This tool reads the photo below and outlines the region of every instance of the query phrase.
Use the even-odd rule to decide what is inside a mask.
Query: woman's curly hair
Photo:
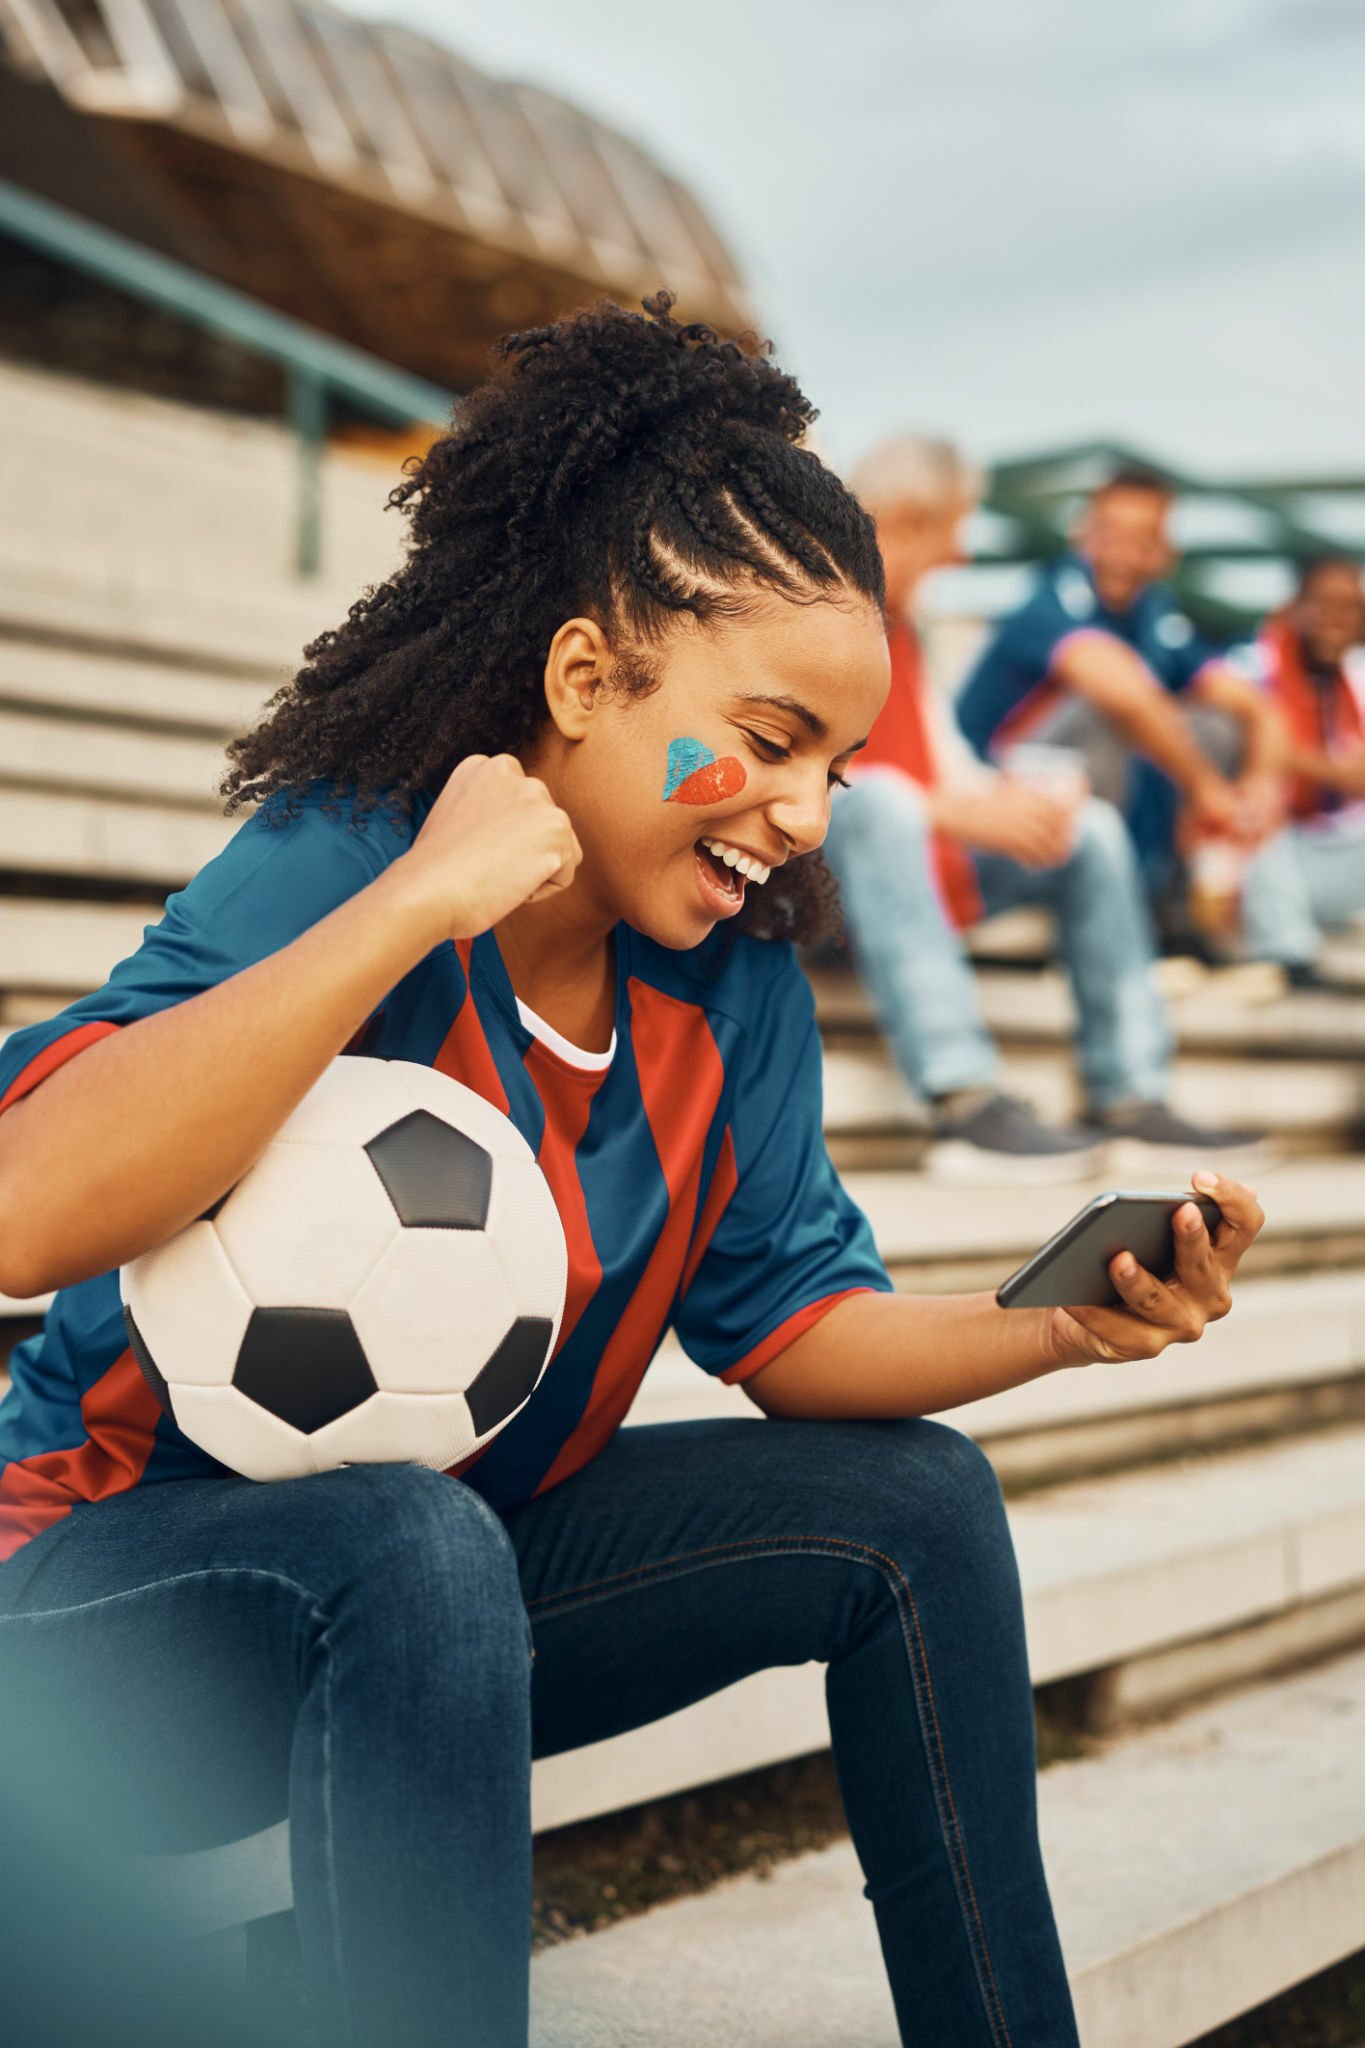
[[[698,620],[742,616],[762,588],[803,604],[841,595],[882,605],[882,563],[869,515],[800,438],[817,415],[794,380],[771,363],[768,344],[719,340],[709,326],[674,322],[671,294],[658,292],[635,314],[606,301],[561,322],[508,335],[495,345],[493,372],[389,497],[411,522],[404,564],[352,606],[347,620],[306,647],[306,664],[272,700],[258,726],[232,743],[221,792],[229,812],[270,799],[269,816],[289,816],[302,789],[321,780],[361,826],[376,805],[405,814],[416,792],[436,793],[465,755],[520,751],[548,718],[542,676],[552,637],[568,617],[593,616],[623,656],[610,681],[637,694],[658,686],[649,651],[681,612]],[[837,888],[819,853],[787,861],[728,927],[809,944],[839,927]]]

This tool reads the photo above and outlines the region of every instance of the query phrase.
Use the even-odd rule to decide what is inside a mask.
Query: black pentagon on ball
[[[125,1305],[122,1313],[130,1347],[143,1376],[166,1415],[173,1415],[172,1405],[166,1380],[157,1367],[129,1308]]]
[[[485,1226],[491,1194],[493,1162],[490,1154],[474,1140],[423,1109],[404,1116],[364,1146],[403,1226],[479,1230]]]
[[[554,1324],[547,1318],[519,1316],[465,1393],[476,1433],[482,1436],[509,1417],[533,1391],[546,1357]]]
[[[303,1433],[319,1429],[355,1408],[377,1390],[374,1377],[349,1316],[345,1311],[295,1307],[258,1307],[253,1311],[241,1344],[233,1376],[234,1386],[260,1406]]]

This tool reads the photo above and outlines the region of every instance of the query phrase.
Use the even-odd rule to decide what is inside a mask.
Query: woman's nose
[[[827,778],[822,773],[818,781],[810,777],[769,805],[770,818],[775,828],[788,843],[793,857],[814,850],[824,841],[828,825],[830,794]]]

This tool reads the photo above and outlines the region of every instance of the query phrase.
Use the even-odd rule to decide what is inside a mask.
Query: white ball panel
[[[460,1394],[434,1395],[380,1391],[357,1408],[311,1435],[311,1449],[320,1471],[340,1464],[407,1462],[442,1470],[462,1460],[477,1444],[467,1405]]]
[[[363,1145],[407,1110],[406,1098],[400,1083],[393,1078],[388,1061],[342,1054],[332,1061],[277,1132],[275,1141]]]
[[[213,1457],[244,1477],[265,1482],[303,1476],[316,1470],[310,1439],[249,1399],[234,1386],[208,1387],[171,1383],[170,1393],[174,1418],[181,1431]]]
[[[497,1159],[532,1158],[530,1148],[511,1120],[476,1092],[450,1076],[419,1063],[395,1061],[389,1063],[392,1074],[402,1082],[414,1106],[430,1111],[478,1142]]]
[[[366,1153],[346,1145],[272,1142],[231,1194],[214,1223],[232,1265],[254,1305],[344,1309],[400,1227],[392,1204]]]
[[[547,1182],[535,1162],[502,1160],[495,1167],[486,1233],[506,1276],[516,1310],[519,1314],[547,1316],[557,1324],[563,1309],[567,1282],[567,1250],[563,1227]]]
[[[411,1228],[399,1231],[350,1304],[351,1319],[379,1388],[393,1391],[439,1394],[459,1391],[474,1379],[513,1323],[515,1311],[503,1274],[488,1238],[484,1232]],[[501,1166],[494,1166],[494,1186]]]
[[[253,1307],[226,1256],[212,1222],[198,1221],[120,1270],[120,1288],[157,1368],[168,1382],[229,1387],[238,1353]]]

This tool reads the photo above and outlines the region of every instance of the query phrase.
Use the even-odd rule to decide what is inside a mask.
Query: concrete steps
[[[1330,1056],[1260,1059],[1225,1050],[1184,1053],[1173,1071],[1169,1101],[1175,1112],[1210,1126],[1234,1127],[1251,1116],[1263,1131],[1302,1144],[1311,1138],[1346,1141],[1358,1131],[1365,1113],[1365,1074],[1358,1057]],[[900,1074],[887,1051],[880,1044],[863,1049],[829,1048],[825,1057],[825,1117],[830,1134],[852,1141],[877,1135],[929,1140],[928,1114]],[[1048,1122],[1078,1121],[1084,1113],[1083,1093],[1072,1062],[1057,1049],[1005,1045],[1002,1085],[1030,1102]]]
[[[1365,1944],[1365,1813],[1360,1760],[1365,1751],[1365,1654],[1356,1654],[1200,1708],[1114,1744],[1105,1755],[1053,1766],[1040,1779],[1040,1837],[1084,2048],[1177,2048]],[[846,1843],[780,1866],[763,1882],[747,1877],[540,1955],[533,1968],[534,2048],[778,2048],[891,2048],[898,2040],[873,1926],[853,1848]]]
[[[1166,993],[1179,1046],[1184,1053],[1210,1052],[1241,1057],[1356,1056],[1365,1035],[1365,950],[1354,932],[1338,939],[1330,957],[1333,971],[1347,983],[1340,992],[1281,992],[1273,970],[1234,968],[1202,971],[1193,963],[1177,960],[1160,962],[1157,971]],[[978,968],[977,981],[983,1017],[993,1034],[1007,1045],[1069,1046],[1076,1016],[1065,978],[1053,967],[1040,965],[1023,972]],[[859,1045],[877,1037],[871,1006],[862,985],[851,972],[808,967],[823,1029],[832,1043]],[[1350,986],[1358,969],[1361,979],[1360,994]]]
[[[65,554],[111,579],[154,574],[171,584],[210,565],[223,586],[249,583],[255,592],[294,586],[294,526],[299,458],[295,436],[283,425],[123,391],[13,363],[0,364],[0,408],[7,422],[0,472],[7,504],[23,505],[22,541],[38,559],[49,561]],[[402,523],[384,512],[384,498],[399,474],[393,467],[329,448],[322,456],[320,480],[325,581],[351,600],[362,586],[387,574],[401,541]]]
[[[1084,1482],[1008,1503],[1023,1588],[1031,1673],[1036,1686],[1105,1673],[1096,1721],[1112,1724],[1365,1638],[1365,1427],[1283,1444]],[[821,1666],[813,1665],[764,1671],[648,1727],[535,1764],[532,1821],[539,1832],[825,1747],[828,1737]],[[168,1863],[207,1928],[284,1909],[289,1899],[286,1827],[282,1824],[249,1841]],[[1355,1809],[1365,1839],[1364,1798]]]
[[[942,1417],[986,1447],[1008,1492],[1240,1441],[1261,1440],[1365,1416],[1365,1272],[1322,1272],[1238,1282],[1236,1313],[1209,1329],[1196,1347],[1174,1347],[1155,1360],[1124,1367],[1097,1366],[1064,1370],[944,1412]],[[652,1365],[626,1425],[727,1416],[762,1419],[741,1388],[725,1386],[698,1370],[669,1336]]]
[[[1003,1186],[966,1187],[937,1183],[910,1173],[849,1172],[843,1182],[868,1216],[884,1258],[901,1283],[943,1292],[962,1284],[994,1286],[1101,1187],[1101,1183],[1023,1189]],[[1365,1161],[1351,1156],[1276,1163],[1257,1173],[1255,1182],[1268,1221],[1244,1266],[1248,1275],[1355,1262],[1365,1244]],[[1172,1167],[1169,1173],[1147,1176],[1147,1186],[1188,1184],[1187,1175]]]
[[[1365,1428],[1357,1425],[1247,1451],[1219,1453],[1060,1486],[1007,1502],[1024,1595],[1031,1675],[1038,1687],[1105,1671],[1097,1717],[1108,1722],[1285,1663],[1311,1647],[1335,1647],[1365,1638]],[[820,1666],[765,1671],[644,1729],[537,1764],[534,1789],[536,1825],[550,1828],[824,1747],[828,1739]]]

